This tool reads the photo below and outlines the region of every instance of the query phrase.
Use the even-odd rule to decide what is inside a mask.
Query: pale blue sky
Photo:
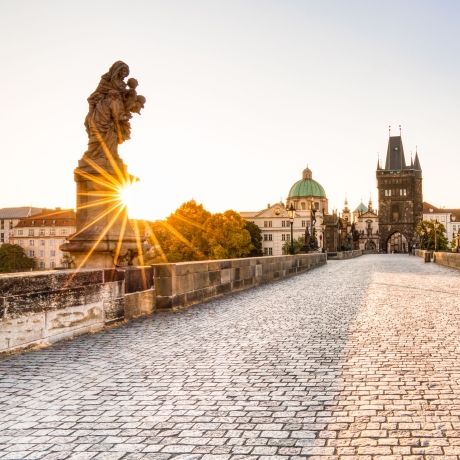
[[[75,205],[74,169],[88,142],[83,124],[87,109],[86,99],[96,87],[100,77],[115,60],[124,59],[139,82],[138,92],[148,97],[143,115],[132,119],[132,138],[118,149],[133,174],[141,177],[139,206],[132,217],[162,218],[191,197],[213,212],[231,208],[241,211],[257,210],[286,196],[292,183],[299,179],[303,168],[308,164],[314,176],[325,188],[332,208],[341,208],[346,193],[352,208],[371,194],[377,203],[375,172],[378,151],[384,160],[389,126],[401,124],[407,160],[417,144],[424,176],[424,199],[437,206],[460,207],[459,177],[460,69],[460,2],[446,1],[237,1],[42,1],[0,0],[0,44],[2,102],[0,106],[0,158],[1,162],[0,207],[26,205],[71,207]]]

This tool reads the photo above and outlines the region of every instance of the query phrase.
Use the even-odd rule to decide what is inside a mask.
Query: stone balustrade
[[[95,270],[91,269],[7,274],[0,275],[0,352],[8,351],[31,346],[46,345],[84,333],[98,331],[110,323],[151,313],[154,307],[153,272],[152,267],[109,270]]]
[[[0,353],[36,346],[44,346],[85,333],[99,331],[109,324],[153,313],[156,308],[181,308],[229,293],[266,283],[308,270],[326,263],[326,254],[313,253],[290,256],[280,256],[153,265],[148,267],[131,267],[123,269],[92,269],[18,273],[0,275]]]
[[[444,252],[435,252],[434,255],[434,262],[438,264],[454,268],[460,269],[460,253]]]
[[[288,276],[308,270],[326,263],[326,254],[317,253],[305,254],[279,256],[270,256],[236,259],[205,261],[170,264],[154,264],[154,274],[156,293],[157,308],[168,309],[182,308],[197,303],[202,302],[221,295],[245,289],[287,277]]]

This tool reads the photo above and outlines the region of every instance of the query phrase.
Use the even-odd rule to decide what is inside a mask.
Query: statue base
[[[120,161],[117,165],[117,175],[110,164],[98,164],[97,168],[90,165],[82,159],[74,172],[77,189],[76,233],[68,238],[67,242],[61,245],[60,249],[70,254],[73,268],[110,268],[135,265],[141,248],[141,242],[128,218],[126,206],[121,202],[120,190],[137,179],[127,173],[127,167]]]

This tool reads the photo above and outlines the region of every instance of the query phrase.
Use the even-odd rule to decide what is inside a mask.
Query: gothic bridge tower
[[[376,173],[379,202],[379,224],[380,248],[385,252],[408,252],[414,244],[415,226],[422,218],[423,201],[422,194],[422,172],[417,152],[410,165],[406,165],[401,135],[396,137],[390,135],[388,145],[385,167],[381,168],[379,160]]]

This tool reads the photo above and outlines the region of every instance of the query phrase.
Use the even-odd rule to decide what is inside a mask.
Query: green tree
[[[0,248],[0,272],[15,272],[29,270],[35,268],[36,264],[35,259],[27,257],[22,247],[18,245],[7,244],[3,244]]]
[[[209,245],[209,255],[211,259],[222,259],[248,257],[254,248],[251,241],[251,236],[249,232],[246,228],[246,221],[236,212],[232,210],[228,210],[223,213],[212,214],[205,223],[206,238]]]
[[[305,244],[305,240],[304,236],[300,236],[297,240],[295,239],[294,238],[293,244],[294,250],[294,254],[298,254],[301,250]],[[282,245],[282,250],[283,254],[291,254],[291,241],[287,241]]]
[[[146,253],[144,259],[146,263],[177,262],[212,259],[246,257],[251,255],[255,249],[250,232],[247,228],[247,222],[235,211],[227,211],[223,213],[211,214],[199,204],[192,200],[183,204],[164,221],[158,221],[148,225],[150,249]]]
[[[245,225],[245,229],[250,233],[251,241],[253,248],[248,256],[252,257],[263,256],[262,243],[262,233],[260,229],[257,225],[250,221],[246,221]]]
[[[448,240],[445,234],[445,228],[443,224],[430,220],[425,220],[418,223],[416,227],[416,232],[420,239],[421,247],[422,249],[433,250],[446,250],[448,247]]]

